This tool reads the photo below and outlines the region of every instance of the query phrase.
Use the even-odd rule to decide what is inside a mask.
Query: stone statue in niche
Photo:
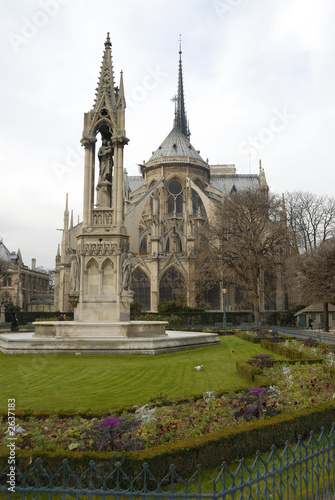
[[[77,255],[73,255],[72,257],[70,275],[70,280],[71,292],[79,292],[80,273],[79,266],[79,258]]]
[[[98,153],[99,163],[100,161],[99,180],[102,181],[106,180],[111,182],[111,175],[113,163],[113,149],[111,141],[103,138],[101,147],[99,149]]]
[[[129,252],[129,254],[125,253],[122,257],[122,286],[124,291],[128,292],[130,291],[131,279],[131,273],[133,265],[133,261],[132,256]]]

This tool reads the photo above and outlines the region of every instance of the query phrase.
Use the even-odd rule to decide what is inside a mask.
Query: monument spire
[[[115,111],[116,106],[115,95],[115,88],[114,73],[112,59],[112,45],[110,41],[109,33],[107,33],[107,37],[105,43],[105,47],[102,61],[98,83],[98,87],[96,89],[96,95],[94,104],[93,109],[98,112],[102,107],[107,105],[110,109],[110,111]]]
[[[182,61],[181,54],[182,56],[181,43],[181,36],[180,34],[179,45],[179,63],[178,80],[178,84],[177,95],[175,99],[176,103],[174,126],[176,128],[180,131],[190,140],[190,133],[188,125],[185,107],[184,99],[183,78],[182,65]]]
[[[66,249],[69,245],[69,220],[68,199],[68,194],[66,194],[66,200],[64,213],[64,217],[62,243],[62,255],[65,255],[66,251]]]

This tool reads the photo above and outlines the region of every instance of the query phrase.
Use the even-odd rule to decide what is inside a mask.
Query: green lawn
[[[146,355],[108,355],[0,355],[0,410],[7,410],[7,398],[16,398],[16,410],[32,409],[37,410],[59,410],[114,409],[129,405],[141,405],[161,395],[173,398],[213,391],[233,390],[237,388],[248,387],[248,383],[237,374],[235,367],[235,360],[247,360],[252,354],[269,353],[258,344],[254,344],[232,336],[220,337],[221,345],[154,357]],[[203,370],[198,372],[192,367],[203,364]]]

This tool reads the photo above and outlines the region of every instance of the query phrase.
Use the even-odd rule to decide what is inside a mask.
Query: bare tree
[[[240,288],[243,294],[244,303],[252,304],[255,322],[259,322],[261,318],[260,307],[261,295],[267,280],[273,290],[275,277],[282,263],[288,247],[288,235],[282,209],[281,200],[275,195],[264,194],[258,190],[248,190],[224,198],[222,205],[217,209],[214,219],[210,223],[207,230],[203,235],[197,257],[198,263],[197,281],[199,290],[209,289],[219,282],[225,286],[230,285]],[[273,279],[263,280],[265,274]]]
[[[324,330],[329,332],[328,303],[335,302],[335,237],[321,243],[317,248],[291,259],[289,264],[288,271],[291,283],[290,289],[294,296],[296,303],[322,303],[324,311]]]
[[[321,242],[335,235],[335,198],[326,196],[318,196],[308,192],[297,191],[290,193],[286,193],[285,198],[287,221],[288,226],[292,231],[296,248],[300,251],[309,251],[316,248]]]
[[[43,273],[48,275],[49,279],[49,283],[48,288],[50,290],[54,290],[55,278],[55,270],[53,269],[46,269],[45,267],[41,266],[40,266],[36,268],[36,271]]]

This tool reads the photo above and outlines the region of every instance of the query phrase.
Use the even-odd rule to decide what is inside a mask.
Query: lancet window
[[[131,289],[135,293],[134,297],[134,301],[139,301],[142,305],[144,310],[150,310],[150,282],[148,277],[144,271],[138,267],[132,272]]]
[[[168,214],[183,214],[183,202],[182,185],[177,179],[173,179],[168,185],[168,189],[167,208]]]
[[[175,267],[171,267],[165,272],[160,281],[159,292],[159,298],[160,302],[163,302],[177,299],[180,294],[181,294],[184,281],[183,277],[179,271]]]

